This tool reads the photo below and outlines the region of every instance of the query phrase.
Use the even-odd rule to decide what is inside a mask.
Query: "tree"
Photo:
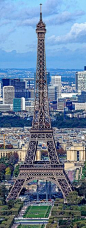
[[[81,228],[85,228],[86,226],[86,220],[81,220],[83,221],[78,221],[76,222],[77,226],[77,227]]]
[[[57,150],[57,153],[60,155],[65,155],[66,153],[66,151],[62,148],[61,148]]]
[[[75,204],[75,205],[80,203],[80,202],[82,199],[83,198],[79,197],[77,192],[75,191],[72,192],[71,191],[67,197],[67,200],[68,204],[72,205]]]
[[[82,170],[82,179],[85,179],[86,175],[86,162],[85,162],[83,167]]]
[[[0,144],[0,149],[4,149],[4,144]]]
[[[2,163],[0,163],[0,172],[1,172],[5,173],[6,165]]]
[[[4,173],[2,172],[0,172],[0,181],[4,180],[5,176],[4,178]]]
[[[83,197],[86,198],[86,181],[82,181],[81,185],[78,189],[78,191],[79,195],[85,196]]]
[[[77,228],[77,224],[74,224],[73,228]]]
[[[14,165],[17,163],[19,158],[17,152],[15,152],[10,156],[9,160],[9,164],[10,163]]]
[[[1,185],[0,188],[0,200],[1,200],[3,205],[6,204],[6,198],[7,190],[5,186],[6,185]]]
[[[11,209],[14,205],[14,200],[9,200],[7,203],[9,209]]]
[[[5,175],[11,175],[11,171],[10,167],[7,167],[5,170]]]
[[[19,165],[17,165],[14,170],[13,174],[16,178],[18,176],[19,172]]]
[[[14,170],[14,166],[11,164],[9,164],[9,167],[11,171],[11,175],[12,175]]]
[[[10,145],[6,145],[6,149],[13,149],[13,145],[9,144]]]
[[[11,171],[10,167],[7,167],[5,170],[5,175],[7,180],[9,180],[11,176]]]
[[[2,163],[0,163],[0,181],[4,180],[5,178],[4,174],[5,174],[6,165]]]

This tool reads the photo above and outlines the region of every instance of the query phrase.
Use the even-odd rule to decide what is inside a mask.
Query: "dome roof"
[[[45,24],[42,20],[40,20],[37,25],[37,29],[45,29],[46,25]]]

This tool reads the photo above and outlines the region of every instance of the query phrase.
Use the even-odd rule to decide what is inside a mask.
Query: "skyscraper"
[[[78,71],[80,72],[76,72],[76,92],[79,94],[81,94],[82,91],[85,91],[86,93],[86,71]]]
[[[16,78],[18,79],[11,79],[3,78],[2,81],[2,87],[7,86],[13,86],[15,90],[15,97],[17,98],[26,97],[24,98],[29,98],[30,97],[30,93],[27,87],[27,80],[23,79],[25,80],[21,79]]]
[[[13,104],[13,100],[15,96],[15,91],[13,86],[4,86],[3,89],[3,104]]]
[[[22,111],[25,110],[25,98],[23,97],[21,98],[14,98],[13,101],[13,111],[16,112]]]
[[[61,76],[57,75],[56,76],[52,76],[51,79],[51,84],[56,87],[57,87],[57,98],[60,98],[61,96]]]
[[[51,85],[49,86],[48,87],[48,97],[49,101],[55,101],[56,100],[57,102],[57,88],[58,90],[57,86],[53,86]]]

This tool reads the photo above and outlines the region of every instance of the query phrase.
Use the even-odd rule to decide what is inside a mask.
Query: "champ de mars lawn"
[[[51,208],[51,206],[29,206],[26,211],[24,215],[24,218],[48,218]]]

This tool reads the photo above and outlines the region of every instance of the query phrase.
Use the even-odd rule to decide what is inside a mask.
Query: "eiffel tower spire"
[[[42,21],[42,4],[40,4],[40,21]]]
[[[45,24],[42,20],[42,4],[40,4],[40,20],[37,25],[36,31],[38,40],[37,51],[37,61],[36,78],[36,88],[35,99],[34,116],[33,118],[32,129],[41,129],[39,130],[47,129],[51,129],[51,123],[49,113],[48,95],[47,85],[46,70],[46,66],[45,49],[45,38],[46,28]]]

